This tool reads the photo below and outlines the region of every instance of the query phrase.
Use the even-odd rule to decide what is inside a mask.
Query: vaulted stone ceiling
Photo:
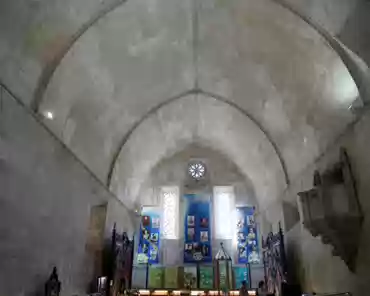
[[[330,33],[337,38],[369,64],[370,62],[370,17],[370,2],[367,0],[285,0],[285,2],[297,9],[303,14],[311,19],[324,28]]]
[[[218,150],[227,156],[253,184],[262,208],[273,202],[292,179],[317,158],[355,118],[349,107],[358,96],[357,87],[339,56],[321,35],[295,14],[271,0],[139,0],[123,2],[82,0],[66,1],[26,1],[14,0],[1,3],[1,11],[8,14],[0,22],[2,37],[0,47],[1,68],[0,79],[26,104],[40,114],[53,112],[53,120],[44,119],[46,125],[121,199],[133,204],[145,178],[161,159],[178,152],[194,142]]]

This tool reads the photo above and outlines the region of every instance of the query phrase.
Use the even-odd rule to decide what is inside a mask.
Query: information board
[[[200,266],[199,269],[199,288],[202,289],[213,289],[214,287],[214,271],[212,266]]]
[[[210,201],[205,201],[196,195],[190,194],[184,196],[185,204],[185,215],[184,228],[185,232],[184,247],[184,263],[208,262],[212,262],[211,241],[210,212]]]
[[[147,207],[142,210],[141,216],[141,220],[139,238],[138,252],[137,257],[137,262],[140,264],[159,264],[160,233],[160,212],[158,208],[151,207]]]
[[[236,211],[237,213],[237,226],[236,224],[237,232],[237,263],[240,264],[248,264],[246,263],[255,264],[260,262],[258,242],[257,229],[254,217],[255,207],[238,207]]]

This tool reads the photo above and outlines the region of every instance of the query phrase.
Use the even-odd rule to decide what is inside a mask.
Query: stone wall
[[[370,62],[369,40],[370,32],[369,20],[370,5],[369,1],[363,0],[277,0],[280,2],[287,2],[293,7],[299,10],[304,16],[308,17],[324,28],[362,58],[366,63]]]
[[[229,157],[217,151],[217,147],[207,147],[193,143],[181,151],[160,161],[153,169],[141,187],[140,194],[140,205],[160,205],[160,194],[159,189],[163,186],[178,186],[180,193],[180,214],[178,218],[179,224],[179,239],[173,240],[161,240],[161,252],[160,263],[166,266],[183,266],[184,232],[185,208],[183,194],[198,194],[203,196],[207,199],[213,200],[213,186],[233,186],[235,195],[235,202],[236,206],[254,206],[258,209],[258,205],[253,184],[249,179],[240,172],[237,165],[231,161]],[[215,238],[215,222],[213,218],[214,209],[211,206],[211,234],[212,256],[215,256],[220,248],[220,242],[223,242],[226,250],[231,257],[236,259],[236,247],[232,239],[219,239]],[[202,161],[206,167],[206,173],[204,179],[198,182],[189,177],[187,170],[189,162],[193,160]],[[259,281],[263,279],[263,269],[262,265],[253,265],[251,269],[252,286],[257,287]],[[134,276],[134,282],[138,287],[142,287],[144,276],[139,281],[139,276]],[[135,270],[142,270],[136,273],[143,274],[146,272],[135,263]],[[259,226],[261,220],[257,219]]]
[[[0,60],[0,80],[16,93],[26,105],[31,106],[41,114],[52,112],[55,119],[43,121],[59,139],[102,181],[112,185],[111,190],[126,202],[130,198],[136,198],[139,180],[172,148],[183,148],[182,143],[197,137],[203,140],[203,144],[211,143],[227,154],[251,177],[260,200],[278,196],[287,181],[315,159],[354,117],[348,108],[358,94],[356,86],[339,56],[314,29],[297,16],[270,0],[238,0],[228,1],[206,0],[144,0],[134,1],[112,0],[69,0],[62,4],[55,0],[37,0],[25,4],[20,0],[13,0],[0,3]],[[102,12],[115,2],[114,10],[107,14]],[[306,151],[300,155],[300,161],[296,161],[297,151]],[[125,180],[132,180],[128,187]],[[279,173],[282,168],[286,176]]]
[[[282,196],[281,205],[276,204],[272,207],[279,213],[274,216],[267,215],[276,228],[279,221],[284,221],[285,227],[286,248],[290,270],[302,284],[305,291],[314,291],[318,293],[329,293],[350,291],[357,295],[361,295],[370,288],[370,256],[369,252],[370,244],[370,225],[369,221],[370,209],[370,201],[368,197],[370,190],[370,160],[369,155],[370,137],[370,113],[368,110],[355,125],[349,126],[344,134],[332,148],[326,151],[318,161],[309,167],[298,177],[292,183]],[[346,148],[350,159],[353,172],[356,182],[360,203],[365,216],[357,260],[357,267],[355,273],[351,273],[343,261],[338,257],[333,257],[331,253],[332,248],[328,245],[324,245],[319,237],[315,238],[305,229],[299,220],[297,205],[297,193],[312,188],[313,180],[313,173],[315,169],[322,171],[339,159],[339,150],[341,146]]]
[[[132,230],[131,219],[126,209],[75,159],[73,155],[44,128],[9,94],[3,91],[0,100],[0,269],[0,295],[38,295],[39,290],[43,294],[43,285],[53,267],[57,265],[62,283],[62,295],[84,294],[91,278],[93,261],[89,259],[86,249],[91,207],[108,203],[106,218],[105,237],[109,238],[112,225],[116,222],[120,230]]]

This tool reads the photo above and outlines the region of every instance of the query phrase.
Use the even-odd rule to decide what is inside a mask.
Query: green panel
[[[204,266],[199,268],[199,274],[200,278],[199,281],[200,289],[213,289],[214,287],[214,276],[213,267],[211,266]]]
[[[220,262],[219,267],[219,288],[222,289],[227,289],[227,267],[226,262]]]
[[[219,264],[219,269],[220,289],[227,289],[233,287],[232,269],[229,261],[220,261]],[[229,270],[229,274],[228,272],[229,278],[229,283],[227,286],[227,267]]]
[[[150,267],[149,270],[149,284],[148,282],[149,288],[163,288],[163,283],[164,271],[162,267]]]
[[[242,282],[245,281],[247,282],[247,287],[249,287],[249,279],[248,270],[247,266],[236,266],[238,267],[234,267],[234,271],[233,272],[235,280],[235,288],[238,289],[242,286]]]
[[[184,267],[184,288],[190,288],[192,289],[197,288],[197,268],[192,266],[188,266]]]
[[[164,287],[167,288],[171,289],[175,289],[179,287],[178,282],[178,267],[169,267],[165,268],[165,282]]]

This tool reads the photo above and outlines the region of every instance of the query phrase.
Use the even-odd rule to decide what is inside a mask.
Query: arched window
[[[179,230],[178,232],[179,224],[179,188],[175,186],[171,187],[161,187],[161,193],[162,215],[162,237],[165,239],[178,239],[179,235]]]
[[[214,200],[214,210],[215,232],[215,238],[220,239],[234,239],[235,235],[235,227],[235,197],[234,190],[232,186],[216,186],[213,188]]]

